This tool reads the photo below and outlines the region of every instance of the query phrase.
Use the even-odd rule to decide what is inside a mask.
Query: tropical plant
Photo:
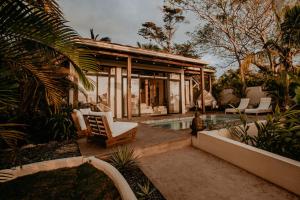
[[[137,192],[137,195],[140,197],[138,198],[142,200],[146,199],[150,199],[151,195],[155,190],[155,189],[153,186],[152,188],[150,182],[147,178],[147,181],[144,181],[144,184],[142,185],[138,183],[138,186],[140,190],[141,191]]]
[[[255,143],[253,142],[255,142],[254,138],[249,135],[248,136],[248,131],[250,127],[247,123],[247,119],[246,115],[239,112],[239,118],[241,122],[241,125],[236,126],[232,126],[228,128],[228,129],[230,133],[233,137],[239,138],[240,141],[244,143],[250,145],[254,145]]]
[[[287,9],[284,16],[282,22],[279,27],[280,33],[276,39],[269,40],[265,45],[267,47],[271,50],[275,51],[278,55],[279,67],[280,65],[279,71],[281,78],[283,82],[282,85],[284,101],[283,100],[284,107],[290,106],[291,103],[290,98],[290,86],[289,88],[290,80],[290,73],[294,73],[296,71],[293,65],[293,60],[295,56],[299,53],[300,41],[299,43],[300,37],[300,33],[299,29],[300,25],[300,4],[295,6]]]
[[[253,136],[249,136],[247,133],[249,127],[244,119],[242,122],[243,123],[242,128],[234,127],[230,127],[230,133],[239,138],[241,142],[252,145],[258,148],[291,158],[296,160],[300,160],[300,110],[289,109],[283,112],[280,111],[280,107],[276,105],[275,111],[272,115],[268,115],[266,122],[255,122],[255,125],[258,131],[257,135]]]
[[[84,75],[83,69],[90,70],[97,70],[98,67],[89,50],[79,48],[77,33],[65,24],[65,20],[55,0],[40,1],[20,0],[1,0],[0,13],[0,25],[1,29],[0,40],[0,60],[1,68],[7,66],[17,77],[20,87],[21,104],[24,110],[29,102],[33,102],[38,106],[38,99],[44,99],[45,104],[54,105],[56,110],[63,101],[62,96],[65,96],[66,87],[66,81],[68,81],[68,71],[64,66],[65,61],[69,61],[85,87],[92,88],[92,85]],[[29,105],[27,109],[32,109]]]
[[[68,140],[73,139],[76,137],[76,133],[74,125],[72,120],[71,119],[71,111],[66,109],[63,109],[57,113],[54,113],[48,118],[47,119],[45,127],[46,127],[49,133],[48,134],[50,138],[50,140],[57,140],[59,141],[64,140]]]
[[[120,171],[123,172],[131,169],[137,167],[137,157],[134,153],[134,148],[127,146],[118,146],[115,151],[111,154],[109,158],[109,162]]]

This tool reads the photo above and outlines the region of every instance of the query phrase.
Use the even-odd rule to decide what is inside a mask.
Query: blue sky
[[[82,37],[90,37],[89,29],[94,28],[94,33],[98,34],[102,37],[110,37],[114,43],[126,44],[135,46],[138,41],[143,43],[145,40],[137,34],[138,30],[141,26],[141,24],[147,21],[152,21],[157,24],[161,24],[162,18],[161,8],[163,4],[163,0],[59,0],[58,2],[62,9],[66,19],[70,22],[67,23],[76,30]],[[180,43],[184,42],[190,38],[184,34],[188,31],[193,31],[199,22],[191,15],[186,15],[188,23],[184,23],[179,26],[175,36],[174,41]],[[202,58],[207,61],[212,65],[219,62],[219,60],[211,55],[206,55]],[[218,75],[224,70],[218,70]]]

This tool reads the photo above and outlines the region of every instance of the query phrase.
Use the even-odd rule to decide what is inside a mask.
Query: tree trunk
[[[237,59],[238,61],[240,72],[240,76],[241,82],[243,86],[243,91],[247,90],[246,89],[246,85],[245,78],[244,69],[242,63],[240,59]]]

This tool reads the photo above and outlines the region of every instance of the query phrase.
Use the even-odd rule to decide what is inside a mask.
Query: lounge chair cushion
[[[73,112],[75,112],[78,119],[79,125],[81,130],[87,130],[87,127],[82,113],[78,110],[74,109]]]
[[[91,109],[89,108],[85,108],[83,109],[79,109],[79,110],[82,114],[83,115],[88,115],[91,111]]]
[[[123,134],[124,133],[138,126],[138,124],[133,122],[115,122],[111,125],[113,126],[110,126],[113,138],[114,137],[116,137]]]
[[[265,113],[272,112],[272,111],[271,107],[270,109],[259,109],[255,108],[257,109],[246,109],[245,112],[248,113],[254,113],[252,114],[261,113]]]

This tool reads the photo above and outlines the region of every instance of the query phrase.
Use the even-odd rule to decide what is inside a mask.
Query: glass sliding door
[[[180,111],[180,82],[178,81],[174,81],[170,80],[169,83],[169,113],[179,113]]]
[[[131,103],[132,115],[135,116],[139,116],[140,112],[140,85],[140,80],[137,78],[132,78],[131,81]],[[126,116],[127,116],[127,78],[125,77],[123,77],[123,115]]]

